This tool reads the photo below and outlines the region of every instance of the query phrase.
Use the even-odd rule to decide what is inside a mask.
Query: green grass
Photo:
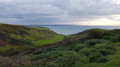
[[[64,38],[62,35],[56,35],[56,36],[46,39],[34,41],[32,42],[35,46],[39,46],[47,44],[52,44],[53,43],[62,41]]]
[[[54,43],[61,41],[65,38],[63,37],[65,36],[57,34],[56,32],[52,31],[47,28],[41,27],[28,27],[16,25],[4,24],[0,24],[0,54],[3,53],[7,54],[7,53],[9,50],[14,51],[18,50],[17,51],[21,50],[22,51],[24,49],[28,50],[30,49],[25,49],[28,48],[32,48],[43,45]],[[19,46],[17,49],[14,47]],[[24,48],[25,46],[26,48]]]
[[[0,25],[2,25],[1,22]]]
[[[27,27],[15,25],[3,24],[0,26],[0,42],[3,46],[3,44],[6,45],[16,45],[14,46],[18,45],[21,46],[22,44],[22,46],[27,44],[28,46],[32,44],[29,43],[34,43],[31,45],[36,45],[34,46],[39,45],[39,46],[42,45],[49,44],[57,42],[62,41],[64,37],[63,36],[56,33],[57,32],[52,31],[47,28],[41,27]]]
[[[37,29],[40,30],[50,30],[48,28],[42,27],[32,27]]]

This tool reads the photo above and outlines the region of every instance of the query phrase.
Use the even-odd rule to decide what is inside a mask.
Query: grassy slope
[[[88,30],[81,33],[77,33],[79,34],[69,36],[70,39],[70,37],[72,38],[71,41],[73,41],[72,43],[52,50],[49,50],[45,52],[37,54],[32,54],[30,55],[32,60],[31,64],[32,63],[39,61],[43,61],[40,63],[35,65],[38,65],[40,67],[53,67],[51,66],[56,67],[119,67],[120,63],[119,58],[120,60],[120,49],[119,45],[120,41],[119,34],[120,34],[120,30],[114,30],[110,31],[101,29],[90,29],[92,30]],[[84,37],[81,37],[81,35],[85,35]],[[33,66],[36,67],[38,66],[34,66],[34,64],[33,63]],[[83,38],[83,41],[82,39]]]
[[[19,57],[15,56],[13,56],[16,58],[12,59],[13,57],[1,57],[4,61],[1,60],[0,63],[2,63],[4,67],[5,66],[13,65],[17,67],[17,62],[19,63],[20,67],[26,67],[24,66],[33,67],[119,67],[120,65],[120,45],[119,47],[120,39],[120,30],[111,30],[95,29],[92,29],[73,35],[68,36],[71,42],[65,45],[61,46],[57,48],[55,48],[48,50],[43,51],[45,52],[27,54],[22,56],[20,55]],[[60,36],[62,35],[57,36],[58,39],[54,38],[51,38],[51,37],[47,39],[47,37],[44,41],[40,40],[32,41],[32,43],[36,44],[37,47],[39,43],[40,44],[47,43],[55,42],[53,41],[55,40],[59,41],[59,40],[64,38]],[[13,47],[17,50],[18,47]],[[7,49],[5,48],[4,48],[3,51]],[[11,61],[10,63],[6,61]],[[50,40],[51,39],[52,39],[54,40]],[[37,29],[39,29],[38,27]],[[65,40],[64,42],[66,42]],[[9,48],[8,46],[7,48]],[[23,60],[20,60],[21,59]],[[24,60],[26,61],[23,61]]]
[[[63,35],[59,35],[54,32],[49,30],[49,29],[43,27],[43,28],[36,27],[32,27],[37,29],[40,30],[47,30],[48,32],[46,32],[53,35],[49,37],[44,39],[36,40],[35,42],[35,40],[31,42],[36,46],[38,46],[48,44],[52,44],[53,43],[62,41],[64,39]],[[42,34],[41,36],[43,36]],[[49,31],[50,31],[51,32],[49,32]]]
[[[63,36],[61,35],[56,35],[50,38],[41,40],[33,41],[33,44],[37,46],[48,44],[53,44],[51,43],[59,42],[63,40]]]
[[[120,57],[120,45],[119,47],[120,41],[120,37],[119,33],[120,35],[120,30],[118,29],[109,31],[108,30],[104,31],[105,33],[104,37],[103,35],[102,38],[103,39],[110,40],[111,41],[110,45],[111,43],[114,47],[115,45],[116,51],[115,50],[114,54],[108,55],[103,58],[106,58],[107,60],[107,62],[97,63],[85,63],[85,64],[80,62],[76,63],[73,67],[119,67],[120,65],[120,59],[119,61]],[[100,35],[100,34],[99,33],[99,35]],[[74,34],[74,36],[75,36],[75,35]],[[101,38],[100,37],[100,39],[101,39]],[[108,43],[108,45],[109,45],[109,44]],[[99,50],[99,49],[98,48],[98,50]]]
[[[27,27],[15,25],[4,24],[0,24],[0,53],[2,53],[2,54],[10,50],[16,51],[17,50],[19,51],[20,50],[24,47],[26,46],[27,47],[35,47],[47,44],[49,44],[61,41],[65,38],[63,37],[65,36],[59,35],[56,33],[52,31],[47,28],[39,27]]]

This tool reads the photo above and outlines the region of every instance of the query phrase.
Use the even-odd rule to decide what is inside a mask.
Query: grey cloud
[[[19,24],[53,24],[58,23],[56,24],[63,23],[69,23],[79,21],[87,21],[98,17],[102,17],[110,15],[120,14],[120,5],[118,4],[113,3],[112,0],[0,0],[0,22]],[[5,20],[6,19],[8,20]]]

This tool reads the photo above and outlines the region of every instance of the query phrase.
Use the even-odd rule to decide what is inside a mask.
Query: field
[[[56,35],[56,36],[46,39],[41,40],[33,41],[33,43],[35,46],[39,46],[47,44],[50,44],[62,41],[64,38],[62,35]]]

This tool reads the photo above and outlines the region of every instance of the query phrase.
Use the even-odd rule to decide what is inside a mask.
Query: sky
[[[61,25],[120,25],[120,0],[0,0],[0,23],[14,24],[27,25],[56,25],[54,24]]]

